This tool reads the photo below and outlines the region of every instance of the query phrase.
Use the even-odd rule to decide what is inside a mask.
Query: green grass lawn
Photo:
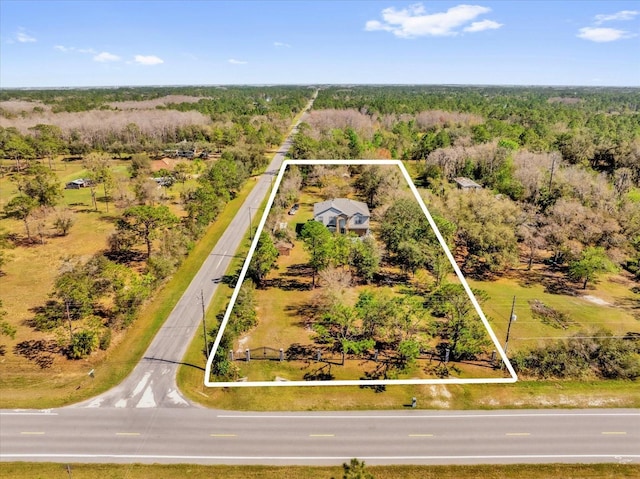
[[[540,277],[540,270],[529,272],[520,270],[517,277],[500,278],[494,281],[480,281],[468,280],[471,287],[481,289],[488,293],[489,299],[483,306],[484,314],[490,318],[493,329],[500,340],[504,343],[513,297],[516,297],[515,313],[517,317],[510,330],[509,349],[516,350],[541,344],[549,338],[561,338],[583,331],[594,331],[601,328],[606,329],[617,335],[639,330],[638,311],[640,295],[632,292],[632,281],[620,275],[609,275],[602,278],[594,288],[584,290],[576,290],[576,295],[547,293],[543,284],[526,282],[527,277]],[[532,316],[530,304],[532,300],[537,300],[567,315],[571,323],[566,329],[544,323]],[[608,304],[596,304],[597,298]]]

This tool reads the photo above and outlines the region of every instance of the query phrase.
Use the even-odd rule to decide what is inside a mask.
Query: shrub
[[[555,341],[543,347],[517,353],[512,360],[515,369],[526,375],[539,378],[578,379],[591,376],[603,379],[628,379],[633,380],[640,377],[640,342],[637,338],[630,336],[624,339],[614,338],[609,332],[600,330],[595,332],[580,332],[568,339]]]
[[[67,350],[67,356],[71,359],[80,359],[85,357],[95,350],[98,345],[98,339],[97,335],[94,331],[82,330],[73,335],[72,341]]]
[[[99,348],[102,350],[107,350],[109,347],[111,342],[112,334],[111,329],[107,329],[100,335],[99,344]]]

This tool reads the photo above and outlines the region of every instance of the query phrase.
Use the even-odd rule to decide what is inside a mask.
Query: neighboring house
[[[91,186],[91,181],[88,179],[84,179],[80,178],[82,179],[77,179],[65,184],[65,189],[79,189]]]
[[[471,190],[482,189],[482,186],[474,181],[468,178],[464,177],[458,177],[453,179],[456,183],[459,189],[466,190]]]
[[[351,232],[359,236],[363,236],[369,234],[369,227],[370,213],[366,203],[343,198],[339,198],[314,204],[314,220],[318,221],[324,224],[330,231],[345,234]]]

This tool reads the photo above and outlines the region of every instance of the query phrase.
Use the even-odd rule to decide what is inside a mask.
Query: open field
[[[154,298],[144,306],[138,318],[125,333],[113,338],[113,344],[109,351],[100,352],[82,360],[72,361],[61,356],[55,358],[52,368],[42,369],[23,358],[11,355],[0,358],[2,366],[0,377],[0,408],[27,407],[33,408],[56,407],[80,401],[101,393],[122,381],[141,357],[149,343],[202,263],[235,215],[238,205],[242,204],[252,185],[248,182],[235,199],[230,202],[178,270],[156,293]],[[22,278],[24,289],[16,294],[29,300],[25,310],[44,301],[49,290],[55,269],[41,267],[32,274],[51,274],[49,279],[42,277],[35,281],[33,276],[29,277],[22,275],[6,276],[0,279],[3,283],[2,296],[6,297],[6,291],[17,291],[7,286],[9,279]],[[15,340],[19,341],[42,334],[23,328]],[[95,369],[95,379],[87,375],[90,369]],[[61,252],[57,252],[52,255],[57,260]],[[7,338],[3,338],[4,344],[8,343]],[[98,245],[94,244],[94,248],[101,249]],[[43,247],[51,246],[52,241]],[[94,252],[88,249],[87,254]],[[23,291],[34,291],[28,294]],[[104,236],[101,240],[104,245]]]
[[[550,292],[548,285],[558,281],[558,275],[552,275],[538,265],[529,272],[523,268],[510,272],[508,276],[492,281],[477,281],[469,279],[470,286],[488,292],[489,298],[482,309],[489,318],[498,338],[504,341],[513,297],[516,297],[515,313],[518,319],[512,324],[509,342],[509,349],[518,349],[539,345],[551,338],[563,338],[579,332],[594,332],[600,329],[607,329],[615,335],[623,335],[628,332],[638,330],[640,318],[640,295],[632,290],[637,285],[628,274],[610,274],[600,279],[597,284],[585,290],[577,289],[572,290],[574,294],[560,294]],[[535,299],[566,315],[568,320],[565,325],[551,322],[545,323],[532,315],[531,304]]]
[[[79,464],[23,463],[0,463],[0,475],[14,479],[33,479],[37,478],[64,479],[71,477],[75,479],[145,479],[151,477],[158,479],[172,479],[178,477],[188,477],[192,479],[219,477],[230,479],[304,479],[341,478],[344,470],[340,467],[313,467],[295,466],[281,467],[259,466],[209,466],[187,465],[150,465],[130,464],[126,465],[104,464],[99,465]],[[592,479],[637,478],[640,474],[640,466],[627,464],[562,465],[558,464],[541,464],[539,465],[518,465],[504,466],[500,465],[452,466],[367,466],[366,469],[377,479],[501,479],[507,477],[517,477],[521,479],[556,479],[560,477]]]

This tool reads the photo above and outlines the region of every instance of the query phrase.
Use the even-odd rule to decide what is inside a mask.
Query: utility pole
[[[506,335],[505,346],[504,348],[505,356],[507,355],[508,344],[511,326],[513,321],[515,321],[517,317],[514,313],[516,298],[514,295],[513,299],[510,317],[509,320],[508,327]]]
[[[549,195],[551,195],[551,191],[553,178],[554,174],[556,159],[556,154],[554,153],[552,153],[552,162],[550,176],[548,191],[549,189]]]
[[[69,301],[65,300],[66,315],[67,317],[69,329],[70,338],[70,342],[73,342],[73,338],[72,327],[70,312],[69,305]]]
[[[207,337],[205,316],[206,316],[204,297],[203,293],[203,289],[201,289],[201,295],[202,315],[203,333],[205,349],[205,354],[208,360],[209,355],[209,351]]]

